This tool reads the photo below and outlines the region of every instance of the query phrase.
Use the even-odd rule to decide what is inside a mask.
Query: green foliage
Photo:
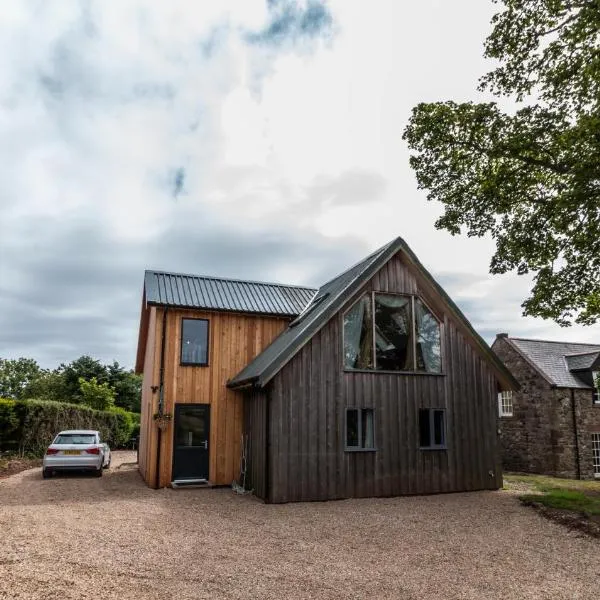
[[[79,380],[81,397],[82,403],[96,410],[109,410],[114,406],[115,394],[115,390],[106,383],[99,384],[94,376],[89,381],[80,376]]]
[[[435,225],[455,235],[465,230],[469,236],[491,235],[497,246],[489,268],[492,273],[534,273],[534,288],[523,304],[525,314],[550,318],[565,326],[574,321],[590,325],[600,319],[600,116],[600,11],[596,0],[569,2],[562,0],[500,0],[505,9],[493,17],[493,30],[486,43],[486,56],[500,62],[498,67],[481,79],[480,89],[529,103],[508,115],[494,103],[485,104],[442,102],[416,106],[403,136],[413,153],[410,159],[420,188],[428,189],[428,199],[440,201],[446,210]]]
[[[538,503],[551,508],[576,512],[588,515],[600,515],[600,497],[588,494],[582,491],[562,489],[549,489],[543,494],[535,494],[523,495],[518,498],[525,502],[529,502]]]
[[[139,422],[139,415],[133,414],[116,407],[108,411],[99,411],[86,406],[59,402],[36,400],[0,400],[0,450],[14,451],[22,455],[41,456],[58,431],[69,429],[88,429],[99,430],[103,439],[113,448],[123,447],[131,438],[137,422]]]
[[[43,373],[36,361],[30,358],[8,359],[4,359],[0,358],[0,397],[12,398],[17,399],[22,398],[25,390],[37,380],[41,377]]]

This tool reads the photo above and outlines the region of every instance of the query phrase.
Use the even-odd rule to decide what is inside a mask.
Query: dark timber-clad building
[[[229,388],[244,392],[244,433],[248,455],[247,487],[267,502],[305,501],[360,497],[497,489],[502,481],[497,431],[497,393],[518,388],[514,379],[400,237],[396,239],[321,287],[300,314],[291,321],[279,336],[228,382]]]

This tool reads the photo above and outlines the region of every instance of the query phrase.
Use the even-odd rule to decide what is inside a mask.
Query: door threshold
[[[175,480],[171,482],[171,487],[175,489],[178,488],[204,487],[214,487],[207,479],[201,478],[199,479],[183,479]]]

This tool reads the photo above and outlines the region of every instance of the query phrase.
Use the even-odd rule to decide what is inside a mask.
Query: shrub
[[[53,438],[60,430],[73,429],[92,429],[100,431],[103,440],[113,448],[123,447],[129,440],[135,424],[135,416],[122,409],[113,409],[106,411],[95,410],[86,406],[52,401],[36,400],[20,400],[12,401],[0,400],[0,450],[18,451],[22,455],[28,454],[41,456]]]

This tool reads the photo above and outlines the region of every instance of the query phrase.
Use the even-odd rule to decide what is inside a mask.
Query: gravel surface
[[[515,496],[501,491],[430,496],[279,505],[266,505],[249,496],[238,496],[228,489],[150,490],[143,484],[133,464],[135,453],[113,452],[113,467],[101,478],[71,475],[43,481],[38,467],[0,481],[0,599],[70,600],[101,599],[301,598],[504,599],[591,599],[598,596],[600,542],[555,525],[519,503]]]

